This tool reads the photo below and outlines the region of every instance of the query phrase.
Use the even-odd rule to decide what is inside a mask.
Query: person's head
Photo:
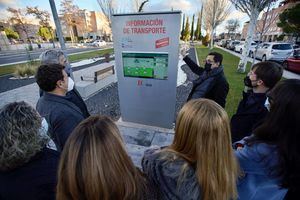
[[[294,173],[299,175],[294,177],[299,177],[300,173],[298,173],[300,166],[300,108],[299,104],[300,100],[300,80],[292,79],[287,79],[278,83],[267,95],[269,99],[270,105],[270,111],[267,115],[265,119],[264,123],[254,130],[254,134],[256,141],[260,141],[277,145],[279,150],[279,157],[281,162],[278,169],[279,173],[283,176],[283,185],[288,187],[292,186],[293,179]]]
[[[205,64],[205,68],[209,70],[210,69],[216,68],[222,65],[222,62],[223,58],[222,54],[215,52],[210,52],[207,56],[205,62],[206,62]]]
[[[37,69],[36,76],[36,81],[40,88],[41,89],[47,92],[52,92],[62,94],[64,94],[72,89],[73,89],[74,83],[68,76],[64,70],[64,66],[57,64],[51,64],[47,65],[42,65]]]
[[[49,137],[45,133],[42,127],[42,119],[35,109],[26,103],[24,102],[14,102],[6,105],[0,109],[0,171],[7,171],[12,170],[21,166],[28,162],[35,155],[44,148],[49,141]]]
[[[67,60],[63,52],[59,50],[47,50],[40,55],[41,65],[58,64],[65,66],[66,66],[67,62]]]
[[[248,75],[247,81],[245,81],[245,85],[251,87],[256,88],[260,87],[265,89],[264,91],[268,90],[274,87],[276,83],[280,81],[281,78],[283,73],[283,68],[278,64],[274,62],[268,61],[264,61],[266,62],[260,62],[253,65]]]
[[[140,199],[143,191],[140,189],[144,187],[144,180],[142,176],[135,166],[126,152],[125,147],[117,127],[112,120],[107,117],[101,116],[92,116],[83,121],[77,126],[68,139],[61,156],[61,160],[59,166],[57,192],[57,199],[101,199],[105,200],[112,199]]]
[[[179,113],[176,122],[174,139],[170,149],[188,161],[192,165],[196,166],[196,176],[201,187],[203,195],[203,199],[229,199],[236,198],[237,193],[236,188],[236,180],[238,172],[238,165],[233,153],[231,145],[231,137],[229,121],[227,114],[223,108],[213,101],[206,99],[198,99],[196,100],[192,100],[185,104]]]

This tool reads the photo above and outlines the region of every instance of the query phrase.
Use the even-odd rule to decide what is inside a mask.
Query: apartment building
[[[76,37],[81,37],[85,39],[100,39],[110,40],[111,38],[111,30],[109,26],[109,24],[104,15],[100,12],[92,11],[88,11],[85,9],[81,10],[80,9],[78,14],[77,12],[77,16],[71,16],[72,20],[72,23],[66,23],[65,19],[61,17],[60,20],[61,20],[63,35],[66,37],[72,37],[73,34]]]
[[[264,12],[262,16],[257,22],[257,24],[254,32],[254,36],[253,40],[259,40],[261,34],[262,41],[276,41],[279,36],[283,34],[283,32],[281,28],[276,25],[279,21],[279,15],[286,9],[294,6],[297,3],[288,3],[286,4],[282,4],[280,5],[276,8],[271,9],[267,12]],[[247,21],[246,23],[245,21],[242,31],[242,39],[246,39],[248,27],[249,27],[249,21]],[[288,40],[291,38],[285,37],[284,40]]]

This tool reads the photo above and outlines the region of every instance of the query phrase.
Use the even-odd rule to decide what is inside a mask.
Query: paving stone
[[[174,137],[174,134],[166,133],[156,132],[152,142],[151,145],[152,146],[156,145],[161,147],[165,146],[169,146],[172,142]]]
[[[126,143],[137,145],[145,146],[148,147],[150,146],[155,133],[155,132],[150,130],[142,129],[131,127],[119,126],[119,129]]]
[[[144,151],[150,147],[141,146],[139,145],[129,144],[127,143],[126,145],[128,154],[129,154],[132,160],[135,165],[136,166],[140,168],[141,168],[141,161],[144,154]]]

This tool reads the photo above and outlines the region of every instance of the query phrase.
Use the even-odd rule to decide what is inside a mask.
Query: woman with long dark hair
[[[236,154],[240,162],[241,168],[243,169],[244,175],[240,180],[238,184],[238,190],[240,199],[290,199],[299,198],[300,184],[300,98],[300,80],[292,79],[287,79],[279,83],[267,94],[268,100],[265,105],[269,111],[265,119],[264,123],[254,130],[253,135],[242,140],[234,144],[237,149]]]

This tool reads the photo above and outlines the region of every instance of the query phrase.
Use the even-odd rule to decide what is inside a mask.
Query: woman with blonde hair
[[[160,189],[162,199],[193,199],[216,200],[222,200],[237,199],[237,193],[236,184],[239,168],[231,146],[231,136],[228,116],[223,108],[213,101],[206,99],[192,100],[185,104],[179,113],[177,118],[175,130],[175,136],[171,145],[161,150],[150,150],[146,151],[142,163],[144,171],[152,182]]]
[[[68,139],[61,156],[58,175],[57,196],[57,200],[75,199],[102,200],[113,200],[150,199],[156,199],[155,190],[151,191],[151,187],[148,185],[146,177],[136,168],[128,155],[118,129],[114,122],[110,118],[103,116],[91,116],[79,124],[72,133]]]

